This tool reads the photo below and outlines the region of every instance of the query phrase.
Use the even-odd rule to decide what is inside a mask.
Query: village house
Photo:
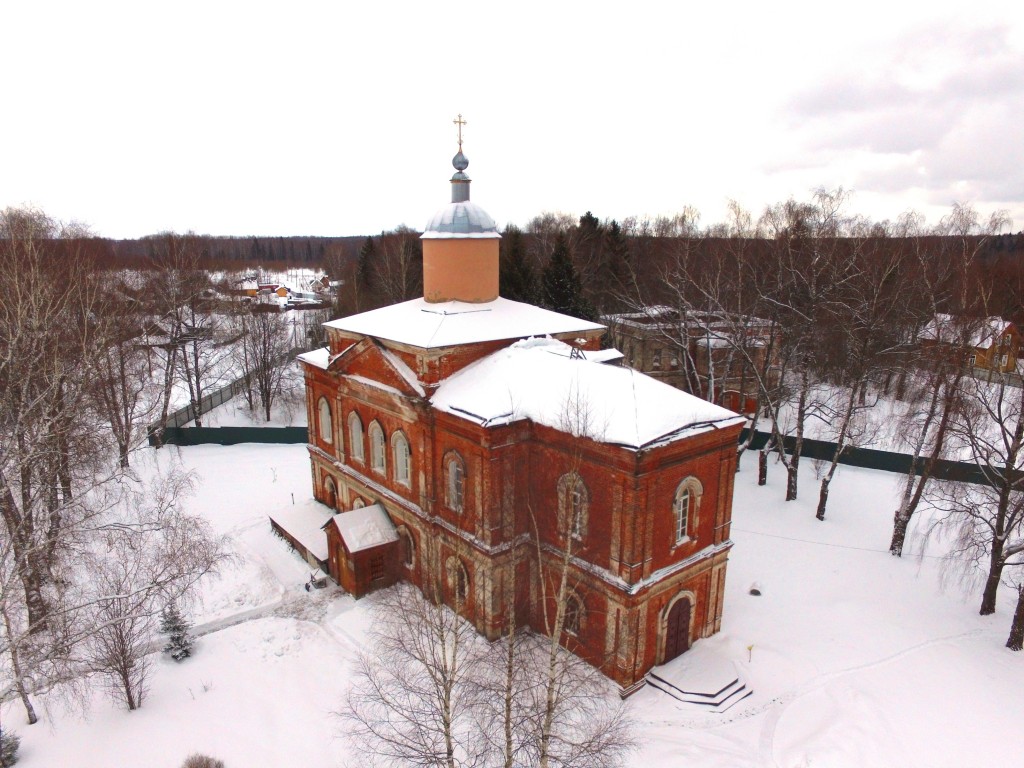
[[[356,597],[399,580],[434,587],[490,640],[500,636],[512,611],[518,624],[545,633],[544,601],[553,599],[545,586],[565,561],[571,578],[561,642],[616,681],[625,695],[641,686],[648,670],[684,652],[696,641],[720,630],[738,438],[743,418],[627,367],[610,364],[619,353],[600,350],[604,326],[498,296],[498,229],[488,213],[470,200],[470,182],[460,140],[450,202],[432,216],[423,234],[423,297],[325,323],[328,347],[300,355],[306,385],[313,494],[323,505],[324,562],[331,577]]]
[[[919,333],[918,338],[922,345],[948,350],[948,354],[960,357],[965,365],[976,372],[989,373],[1012,373],[1017,371],[1021,340],[1021,333],[1015,323],[996,316],[981,318],[948,315],[939,313]]]

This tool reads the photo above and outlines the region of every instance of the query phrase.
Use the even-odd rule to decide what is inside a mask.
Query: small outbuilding
[[[392,585],[400,579],[399,533],[381,505],[375,504],[334,515],[324,527],[327,535],[328,549],[328,565],[330,576],[353,597],[358,598],[374,590]]]

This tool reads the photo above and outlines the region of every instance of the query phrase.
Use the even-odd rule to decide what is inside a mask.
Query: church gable
[[[372,338],[367,337],[349,347],[344,351],[330,360],[327,370],[336,374],[353,377],[389,387],[408,397],[422,397],[424,393],[412,370],[399,358]]]

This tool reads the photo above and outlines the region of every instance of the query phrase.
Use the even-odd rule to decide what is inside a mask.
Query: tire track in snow
[[[771,709],[761,729],[758,747],[758,756],[760,764],[774,768],[780,768],[774,756],[774,745],[777,726],[782,716],[791,704],[810,692],[817,690],[838,679],[864,671],[884,666],[926,648],[963,638],[982,634],[985,630],[975,629],[969,631],[921,642],[875,661],[819,675],[803,684],[773,699],[758,709],[758,713]]]

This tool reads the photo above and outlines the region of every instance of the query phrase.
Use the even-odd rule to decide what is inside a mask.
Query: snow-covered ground
[[[307,426],[307,416],[303,375],[297,362],[286,363],[286,371],[283,383],[284,390],[276,399],[271,412],[271,420],[266,420],[258,398],[258,394],[254,394],[256,407],[254,411],[249,409],[245,397],[238,395],[202,416],[204,427],[266,427]],[[186,394],[184,403],[189,402]]]
[[[1003,648],[1014,600],[1005,589],[995,616],[977,616],[978,594],[939,588],[939,557],[893,559],[886,551],[897,476],[843,466],[833,484],[827,522],[815,521],[816,486],[810,461],[802,469],[802,500],[784,504],[782,467],[772,466],[768,488],[759,488],[750,462],[736,483],[733,538],[722,632],[697,647],[735,662],[754,694],[723,715],[696,713],[649,687],[627,701],[644,745],[629,761],[636,768],[680,766],[1013,766],[1021,764],[1020,724],[1024,719],[1024,656]],[[161,656],[157,661],[143,708],[130,714],[96,693],[86,716],[50,697],[39,725],[28,727],[16,701],[3,705],[3,724],[22,735],[22,766],[177,768],[188,753],[202,751],[223,759],[228,768],[279,766],[328,767],[358,765],[357,756],[348,754],[335,716],[373,611],[373,597],[357,602],[332,588],[309,594],[303,590],[310,569],[270,532],[267,515],[307,503],[311,495],[308,457],[304,446],[170,447],[148,454],[148,462],[179,462],[199,475],[198,493],[189,503],[232,539],[237,560],[219,579],[208,583],[193,617],[200,635],[194,656],[179,665]],[[752,582],[759,582],[762,596],[747,594]]]

